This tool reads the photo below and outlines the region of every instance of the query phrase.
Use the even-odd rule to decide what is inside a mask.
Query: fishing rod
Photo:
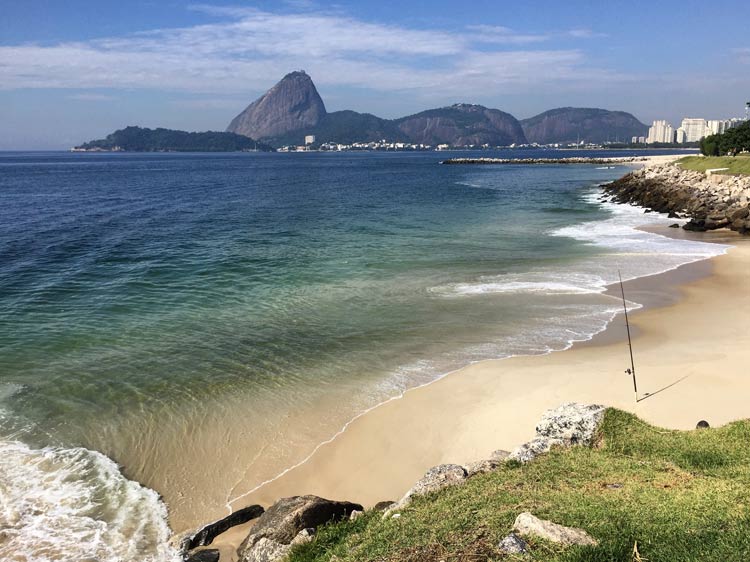
[[[629,325],[628,313],[627,309],[623,283],[620,271],[618,268],[618,275],[621,289],[623,306],[626,324],[627,334],[631,365],[631,368],[625,370],[626,373],[632,376],[636,403],[639,401],[637,388],[636,373],[635,369],[631,336]]]

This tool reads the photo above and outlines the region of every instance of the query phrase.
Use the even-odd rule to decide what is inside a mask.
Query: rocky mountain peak
[[[326,108],[310,76],[302,70],[289,73],[262,96],[252,103],[229,124],[227,131],[259,139],[277,137],[299,129],[316,127],[326,115]]]

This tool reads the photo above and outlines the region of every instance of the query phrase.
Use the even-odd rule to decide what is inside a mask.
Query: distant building
[[[305,137],[305,145],[310,145],[315,143],[316,139],[315,135],[308,135],[306,136]]]
[[[647,140],[646,138],[646,143],[650,144],[657,143],[670,143],[674,142],[674,130],[671,124],[670,124],[665,120],[655,120],[649,130]]]
[[[686,141],[686,134],[685,130],[681,127],[680,127],[676,130],[675,137],[675,142],[681,144],[685,143]]]
[[[697,142],[709,134],[708,124],[706,120],[701,118],[684,118],[681,123],[681,127],[685,132],[685,142]]]

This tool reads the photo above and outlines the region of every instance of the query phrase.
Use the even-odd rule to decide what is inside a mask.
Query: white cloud
[[[119,99],[115,96],[104,94],[97,93],[81,92],[83,93],[78,93],[67,96],[69,100],[70,99],[81,101],[92,102],[103,102],[114,101]]]
[[[218,18],[214,23],[182,28],[153,30],[124,36],[46,46],[30,44],[0,47],[0,89],[37,88],[134,88],[168,90],[195,93],[232,95],[265,90],[289,70],[305,68],[319,86],[351,86],[378,91],[407,92],[422,98],[459,95],[490,88],[495,94],[522,84],[566,87],[627,78],[588,65],[584,52],[577,49],[531,49],[529,45],[551,40],[555,35],[518,33],[505,27],[480,25],[462,31],[428,30],[363,21],[341,13],[322,11],[298,11],[291,13],[275,13],[252,8],[197,5],[191,7]],[[570,36],[591,36],[589,31],[573,30]],[[306,2],[307,10],[315,6]]]

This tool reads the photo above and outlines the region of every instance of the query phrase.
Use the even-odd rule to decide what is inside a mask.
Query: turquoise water
[[[554,351],[600,331],[618,311],[620,304],[601,294],[621,268],[625,279],[651,274],[721,252],[717,246],[668,239],[634,230],[635,225],[666,219],[597,202],[596,185],[622,175],[627,167],[565,166],[441,166],[436,153],[320,154],[122,154],[0,153],[0,438],[15,451],[14,466],[46,449],[60,455],[76,447],[103,452],[121,465],[125,475],[164,494],[174,528],[192,525],[193,506],[179,492],[212,484],[212,489],[195,493],[207,510],[220,511],[283,468],[297,462],[357,414],[386,399],[478,359]],[[134,502],[155,512],[148,536],[163,535],[158,501],[143,488]],[[20,538],[29,523],[14,523]],[[186,467],[179,459],[206,459]],[[237,463],[237,447],[248,455]]]

